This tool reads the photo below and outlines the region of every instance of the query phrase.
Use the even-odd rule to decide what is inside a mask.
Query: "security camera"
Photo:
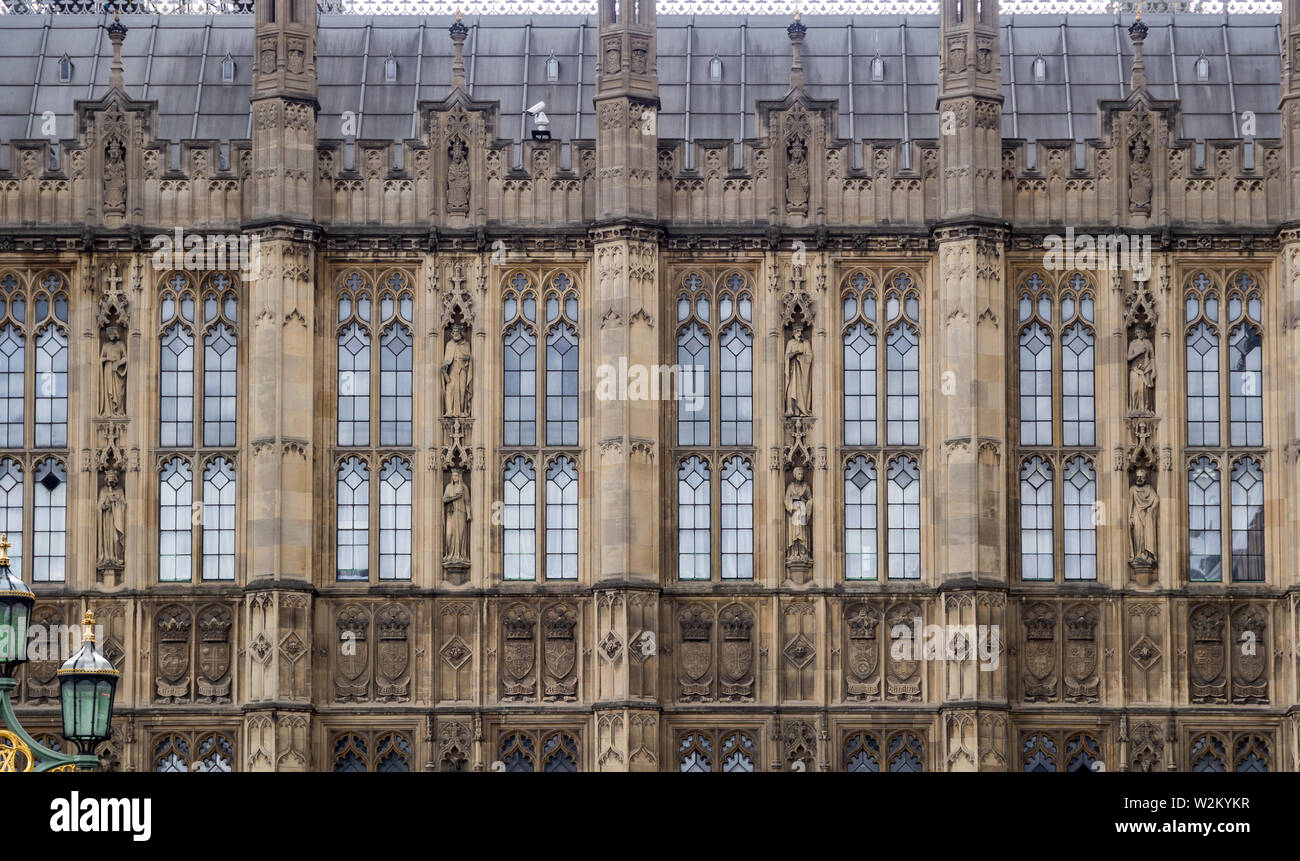
[[[533,140],[550,140],[549,125],[549,119],[544,111],[545,105],[545,101],[540,101],[526,110],[533,117],[535,129],[532,133]]]

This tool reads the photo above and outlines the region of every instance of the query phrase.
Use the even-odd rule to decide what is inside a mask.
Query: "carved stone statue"
[[[811,414],[812,388],[811,372],[813,355],[811,345],[802,337],[803,329],[802,323],[795,322],[792,328],[792,338],[786,343],[785,354],[785,416],[805,416]]]
[[[125,212],[126,176],[125,153],[123,144],[115,138],[109,141],[105,150],[105,160],[103,174],[104,205],[107,212]]]
[[[119,568],[123,565],[124,549],[126,500],[123,491],[118,485],[117,470],[110,469],[105,472],[105,483],[99,494],[99,538],[98,545],[99,567]]]
[[[1149,213],[1151,209],[1152,181],[1152,167],[1150,163],[1149,150],[1144,138],[1138,136],[1130,146],[1129,197],[1129,210],[1134,213]]]
[[[797,213],[806,213],[808,208],[809,192],[809,168],[807,160],[807,147],[801,139],[795,138],[790,144],[787,150],[788,156],[786,171],[786,191],[787,211]]]
[[[444,402],[444,416],[449,417],[467,417],[471,415],[471,409],[473,374],[472,355],[469,343],[465,340],[464,327],[457,322],[451,326],[450,339],[446,344],[442,366],[441,364]]]
[[[452,469],[450,481],[444,491],[443,497],[445,516],[445,534],[444,563],[454,563],[467,564],[469,560],[469,523],[471,516],[468,501],[468,488],[461,480],[462,473],[461,469]]]
[[[1159,500],[1156,490],[1147,483],[1147,470],[1139,467],[1135,472],[1135,482],[1129,493],[1128,523],[1130,543],[1130,561],[1132,565],[1145,568],[1155,567],[1158,558],[1157,545],[1157,533]]]
[[[447,170],[446,188],[447,206],[450,211],[464,212],[468,210],[470,183],[470,169],[467,158],[467,147],[464,141],[453,140],[448,151],[449,158]]]
[[[101,386],[100,415],[106,417],[119,417],[125,415],[125,403],[127,364],[127,350],[125,344],[121,339],[121,329],[116,326],[109,326],[104,330],[108,340],[102,345],[100,358],[101,368]]]
[[[1129,364],[1129,408],[1132,413],[1152,414],[1154,405],[1155,368],[1153,343],[1147,338],[1144,326],[1136,326],[1129,346],[1127,360]]]
[[[804,482],[804,467],[797,466],[792,469],[792,479],[787,486],[784,501],[784,507],[788,517],[787,546],[786,557],[788,562],[809,562],[812,557],[809,536],[809,523],[811,519],[813,502],[809,485]]]

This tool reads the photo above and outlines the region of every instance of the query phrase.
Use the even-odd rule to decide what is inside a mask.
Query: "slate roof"
[[[937,137],[938,20],[934,15],[880,16],[805,16],[805,87],[814,98],[839,99],[844,137],[916,139]],[[1195,140],[1238,137],[1243,111],[1255,112],[1258,138],[1279,137],[1280,20],[1278,15],[1147,15],[1150,30],[1144,53],[1151,91],[1157,98],[1182,98],[1184,136]],[[661,105],[660,138],[740,138],[754,135],[755,100],[781,98],[787,90],[791,51],[784,16],[659,16],[658,44]],[[1084,140],[1097,134],[1096,102],[1126,96],[1131,50],[1126,17],[1091,15],[1003,15],[1001,34],[1005,138]],[[160,138],[248,139],[253,18],[248,15],[127,15],[123,66],[130,96],[158,100]],[[415,135],[415,103],[442,98],[448,92],[452,47],[447,31],[451,16],[321,16],[318,45],[322,138],[340,137],[339,116],[348,109],[359,114],[358,137],[401,140]],[[526,137],[523,108],[543,99],[557,139],[594,138],[593,93],[597,24],[595,15],[467,16],[466,65],[473,98],[500,101],[502,138]],[[0,15],[0,140],[41,136],[41,112],[55,112],[59,137],[71,137],[73,100],[100,97],[106,91],[112,52],[99,15]],[[228,52],[236,62],[234,83],[221,81],[221,60]],[[384,62],[390,51],[398,63],[397,83],[384,83]],[[74,64],[71,83],[59,83],[59,59],[66,53]],[[551,52],[559,61],[559,81],[548,83],[544,67]],[[1203,53],[1210,65],[1208,82],[1197,82],[1194,64]],[[883,82],[871,81],[871,61],[878,52],[885,65]],[[709,81],[709,63],[715,54],[722,62],[722,80]],[[1032,69],[1039,54],[1046,63],[1046,79],[1036,83]]]

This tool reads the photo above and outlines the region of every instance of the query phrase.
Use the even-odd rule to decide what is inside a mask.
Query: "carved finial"
[[[467,90],[467,83],[466,72],[463,57],[463,45],[469,29],[461,22],[461,15],[457,11],[456,20],[449,29],[449,33],[454,45],[454,56],[453,60],[451,86],[452,90]]]
[[[84,614],[83,621],[83,642],[95,643],[94,625],[95,623],[93,613],[89,610]]]
[[[1139,10],[1134,22],[1128,29],[1134,48],[1134,57],[1131,72],[1130,90],[1134,91],[1146,89],[1147,83],[1142,54],[1143,44],[1148,32],[1148,27],[1142,23]]]
[[[791,42],[793,55],[790,79],[790,90],[802,89],[804,81],[801,57],[801,46],[807,30],[806,26],[801,24],[799,13],[795,12],[794,21],[786,29]]]
[[[115,7],[113,22],[105,27],[113,46],[113,58],[110,70],[110,79],[109,84],[110,88],[125,92],[122,58],[122,45],[128,29],[120,22],[120,16],[118,11]]]
[[[0,535],[0,567],[7,567],[11,564],[7,551],[11,545],[7,538],[7,533]]]

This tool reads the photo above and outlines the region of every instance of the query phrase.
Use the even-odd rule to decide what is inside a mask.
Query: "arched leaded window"
[[[1055,741],[1048,735],[1041,733],[1032,733],[1025,736],[1022,746],[1022,771],[1036,773],[1049,772],[1054,773],[1059,771],[1057,760],[1058,756],[1058,749]]]
[[[34,486],[33,563],[33,582],[61,582],[65,580],[67,517],[67,476],[63,463],[52,457],[38,461],[33,473]]]
[[[745,275],[733,272],[714,277],[690,271],[679,280],[677,304],[678,385],[677,402],[677,433],[679,446],[712,446],[713,440],[710,429],[713,355],[712,340],[717,337],[718,438],[722,446],[750,446],[753,440],[753,292]]]
[[[899,456],[889,462],[887,476],[888,480],[887,499],[888,535],[887,555],[889,579],[919,579],[921,575],[920,562],[920,475],[917,460],[907,456]]]
[[[35,441],[38,447],[67,447],[67,409],[68,349],[66,335],[59,326],[51,323],[39,330],[36,339]]]
[[[370,472],[367,463],[359,457],[351,456],[342,461],[337,472],[336,532],[337,580],[369,580],[369,516]]]
[[[188,460],[177,455],[164,462],[159,478],[159,581],[164,582],[186,582],[192,579],[193,501],[193,472]]]
[[[881,757],[880,741],[873,733],[863,731],[851,733],[846,739],[844,753],[844,770],[848,772],[869,773],[879,773]]]
[[[889,739],[887,752],[890,772],[922,772],[924,768],[923,748],[920,739],[911,732],[900,732],[895,734]]]
[[[843,292],[844,325],[843,334],[843,350],[844,444],[851,446],[873,446],[877,444],[878,389],[877,372],[877,294],[868,275],[859,272],[851,276]]]
[[[504,508],[503,512],[504,534],[504,580],[532,580],[536,578],[536,473],[531,460],[522,456],[516,456],[507,462],[504,473]]]
[[[578,444],[579,379],[578,316],[578,303],[577,294],[568,275],[559,272],[552,280],[546,296],[547,348],[545,381],[546,425],[546,446],[574,446]]]
[[[536,757],[537,753],[536,742],[528,733],[516,732],[503,737],[499,746],[499,761],[503,763],[505,772],[511,772],[530,773],[536,771]]]
[[[1263,361],[1261,320],[1262,314],[1262,299],[1258,286],[1249,274],[1241,273],[1236,276],[1228,293],[1228,319],[1230,328],[1228,332],[1230,446],[1263,446]]]
[[[725,446],[751,445],[753,441],[752,370],[752,336],[748,328],[736,321],[722,330],[720,338],[720,387],[721,403],[720,428],[721,444]]]
[[[720,730],[692,729],[679,735],[677,747],[677,766],[680,773],[715,772],[734,773],[751,773],[757,770],[759,752],[756,734],[749,730],[726,729]]]
[[[1091,772],[1095,763],[1102,760],[1101,746],[1098,740],[1088,733],[1077,733],[1067,738],[1065,742],[1065,772]]]
[[[1095,419],[1095,362],[1094,301],[1087,280],[1076,272],[1061,291],[1060,308],[1062,372],[1062,441],[1064,446],[1092,446],[1096,444]]]
[[[1234,746],[1234,771],[1240,773],[1256,772],[1261,773],[1268,772],[1270,759],[1268,739],[1260,735],[1248,733],[1238,737]]]
[[[1051,465],[1039,455],[1023,462],[1020,475],[1021,572],[1023,580],[1050,580],[1054,579],[1053,526],[1053,473]]]
[[[25,573],[22,567],[23,554],[24,476],[20,463],[12,458],[4,458],[0,463],[0,534],[6,535],[11,546],[8,551],[11,572],[16,576],[22,579]]]
[[[889,326],[885,333],[886,349],[886,383],[887,445],[919,445],[920,365],[919,328],[919,293],[910,275],[899,273],[894,276],[885,292],[885,318]]]
[[[1063,475],[1064,485],[1064,544],[1065,580],[1079,580],[1092,581],[1097,579],[1097,503],[1096,473],[1091,463],[1084,456],[1076,456],[1066,462]]]
[[[230,278],[224,273],[218,273],[207,280],[204,291],[203,315],[204,320],[203,419],[203,445],[216,447],[233,447],[236,443],[237,409],[237,354],[238,300]]]
[[[161,345],[160,411],[161,419],[160,443],[164,448],[188,447],[193,445],[194,402],[193,397],[193,374],[194,370],[193,337],[189,328],[181,322],[176,322],[163,331]]]
[[[380,394],[379,413],[381,446],[411,446],[413,437],[413,349],[412,336],[413,294],[406,276],[399,272],[389,272],[379,283],[380,367]]]
[[[577,740],[572,734],[561,732],[555,732],[545,737],[542,743],[543,772],[570,773],[578,773],[579,757]]]
[[[1186,344],[1187,434],[1189,446],[1219,446],[1219,300],[1217,290],[1212,289],[1210,280],[1202,273],[1193,283],[1200,286],[1188,291],[1185,310],[1187,323]]]
[[[411,580],[412,530],[412,473],[409,461],[399,457],[391,457],[382,464],[379,479],[379,580]]]
[[[405,732],[345,732],[334,737],[331,749],[332,771],[338,773],[359,772],[411,772],[412,745],[410,738]]]
[[[1219,582],[1222,578],[1222,543],[1220,475],[1217,463],[1210,457],[1202,456],[1192,462],[1188,475],[1189,576],[1192,582]]]
[[[0,448],[20,448],[24,446],[24,432],[25,374],[26,360],[24,332],[27,314],[26,296],[17,278],[7,274],[0,282],[0,291],[3,291],[4,313],[0,317],[0,399]]]
[[[1231,475],[1231,553],[1232,581],[1237,582],[1264,581],[1264,508],[1263,477],[1260,462],[1254,458],[1242,458],[1232,465]]]
[[[679,446],[708,446],[710,442],[710,337],[707,323],[696,319],[680,328],[678,336],[678,372],[679,386],[677,435]],[[702,297],[694,301],[701,308],[695,314],[702,314],[707,322],[709,298]],[[679,302],[679,317],[683,312],[683,306],[690,308],[690,302],[684,299]]]
[[[505,446],[536,446],[537,382],[536,329],[537,303],[536,294],[529,279],[521,274],[516,274],[505,293],[503,318],[505,322],[503,347],[504,441]]]
[[[753,475],[751,466],[745,459],[738,456],[729,459],[723,463],[721,478],[722,516],[721,539],[721,576],[723,580],[734,579],[750,580],[754,577],[753,560],[754,546],[753,523]]]
[[[1217,447],[1221,445],[1220,424],[1228,422],[1228,445],[1235,447],[1263,447],[1263,361],[1262,294],[1257,277],[1242,271],[1222,282],[1210,273],[1198,272],[1190,279],[1185,292],[1187,403],[1187,434],[1189,447]]]
[[[230,581],[235,580],[235,525],[236,477],[233,463],[225,457],[214,457],[205,467],[203,473],[203,504],[201,513],[203,570],[202,575],[203,580]]]
[[[546,521],[546,579],[578,579],[578,486],[576,465],[570,458],[562,456],[553,460],[547,469],[545,513]]]
[[[851,580],[877,580],[878,562],[877,526],[878,498],[878,486],[876,468],[873,460],[864,456],[857,456],[849,461],[845,471],[845,578]]]
[[[678,577],[684,580],[707,580],[711,578],[711,492],[710,471],[708,463],[699,456],[692,456],[681,464],[678,479]]]
[[[338,333],[337,436],[339,446],[366,446],[370,444],[370,394],[371,348],[370,327],[374,310],[371,291],[366,281],[359,273],[351,272],[344,278],[338,301],[339,329]]]
[[[1020,445],[1036,446],[1053,444],[1052,425],[1053,380],[1052,361],[1052,304],[1051,291],[1038,273],[1032,273],[1026,281],[1019,300],[1019,320],[1020,324],[1019,349]]]
[[[1215,772],[1222,773],[1227,771],[1226,762],[1227,755],[1225,741],[1217,735],[1211,734],[1205,734],[1194,739],[1191,745],[1190,759],[1192,772]]]

